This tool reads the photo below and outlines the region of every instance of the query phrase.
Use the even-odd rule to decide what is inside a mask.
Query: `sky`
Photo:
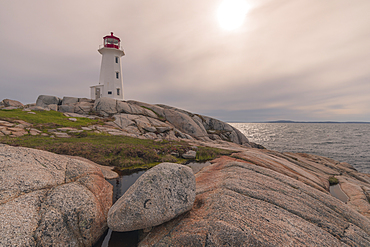
[[[226,29],[220,24],[217,13],[223,0],[188,0],[184,1],[164,0],[62,0],[0,0],[0,100],[7,98],[33,104],[39,95],[90,97],[90,86],[98,84],[101,56],[97,51],[105,36],[112,32],[121,39],[121,44],[126,54],[121,60],[124,83],[125,100],[135,100],[150,103],[165,104],[230,122],[251,122],[277,120],[316,121],[370,121],[370,0],[244,0],[248,8],[240,27],[230,30]]]

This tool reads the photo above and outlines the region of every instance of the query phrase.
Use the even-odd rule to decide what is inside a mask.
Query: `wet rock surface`
[[[90,246],[97,241],[107,228],[106,219],[108,211],[112,204],[112,186],[104,178],[99,168],[90,164],[47,152],[38,150],[9,146],[0,144],[0,246]]]
[[[162,163],[149,170],[140,177],[112,207],[109,211],[108,218],[108,227],[114,231],[130,231],[147,228],[161,224],[178,216],[191,209],[193,205],[195,197],[195,178],[191,168],[186,166],[172,163]]]

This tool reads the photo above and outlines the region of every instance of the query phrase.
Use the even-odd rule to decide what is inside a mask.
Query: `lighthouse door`
[[[100,97],[100,88],[94,88],[96,89],[95,92],[95,99],[101,98]]]

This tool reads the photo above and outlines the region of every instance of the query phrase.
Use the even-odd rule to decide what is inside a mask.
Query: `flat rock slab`
[[[195,198],[195,178],[191,169],[187,166],[171,163],[162,163],[149,170],[140,177],[127,191],[112,207],[109,211],[108,218],[108,227],[114,231],[130,231],[147,228],[161,224],[174,218],[186,212],[192,208]]]
[[[297,180],[267,168],[252,164],[253,158],[248,162],[227,157],[223,157],[213,161],[213,164],[206,167],[196,174],[197,194],[195,202],[191,211],[159,226],[153,228],[147,235],[143,235],[139,246],[321,246],[370,246],[370,220],[357,212],[342,202],[331,196],[328,192],[324,192]]]
[[[192,150],[190,150],[188,151],[181,156],[185,159],[195,159],[196,157],[196,151]]]

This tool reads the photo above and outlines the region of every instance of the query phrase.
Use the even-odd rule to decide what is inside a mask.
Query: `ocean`
[[[358,171],[370,174],[370,124],[350,123],[352,124],[342,123],[228,123],[241,131],[250,141],[263,145],[266,149],[275,150],[281,152],[296,152],[314,154],[331,158],[342,162],[346,162],[355,167]]]

